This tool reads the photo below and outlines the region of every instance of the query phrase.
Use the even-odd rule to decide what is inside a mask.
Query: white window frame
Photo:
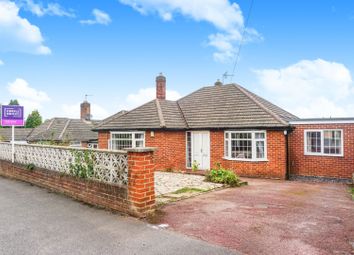
[[[304,155],[315,156],[319,156],[338,157],[343,157],[344,155],[344,138],[343,133],[344,133],[343,129],[308,129],[304,130]],[[324,153],[324,131],[330,131],[328,132],[336,131],[340,131],[341,133],[341,154],[332,154]],[[320,132],[321,134],[321,152],[308,152],[307,149],[307,133],[309,133],[310,132]]]
[[[116,134],[131,134],[132,136],[132,147],[130,148],[137,148],[136,145],[136,141],[140,141],[142,139],[136,139],[135,136],[137,134],[143,134],[144,137],[143,142],[143,147],[138,147],[140,148],[144,148],[145,146],[145,140],[146,134],[145,136],[145,131],[112,131],[110,132],[109,149],[112,150],[113,150],[112,146],[113,142],[113,140],[117,140],[118,139],[113,139],[113,135]]]
[[[69,147],[78,148],[82,147],[82,142],[77,140],[73,141],[71,141],[69,145]]]
[[[192,131],[186,131],[186,137],[185,135],[186,139],[186,169],[192,169],[193,159],[192,161],[192,156],[193,152],[192,149],[192,145],[193,141],[192,140],[193,138]],[[190,161],[191,161],[189,166],[188,164],[188,155],[189,157],[188,148],[189,148],[188,143],[188,134],[190,135],[190,139],[191,139],[190,143],[191,155]]]
[[[224,159],[231,160],[240,161],[259,162],[264,161],[268,161],[267,154],[267,132],[264,130],[258,130],[240,131],[236,131],[228,130],[224,132]],[[232,158],[231,155],[231,151],[232,145],[231,147],[232,142],[231,135],[233,133],[251,133],[252,149],[252,157],[251,159],[241,158]],[[256,158],[257,153],[256,146],[256,142],[259,141],[264,141],[264,158]],[[255,138],[255,133],[263,133],[265,137],[261,139]],[[226,155],[226,150],[225,152],[226,144],[226,140],[228,140],[228,155]],[[226,139],[226,134],[228,134],[229,139]]]

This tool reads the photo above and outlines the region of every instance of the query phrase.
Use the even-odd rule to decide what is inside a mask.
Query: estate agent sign
[[[24,110],[23,106],[13,105],[2,105],[1,108],[1,113],[2,111],[1,118],[1,126],[24,126]]]
[[[24,110],[23,106],[13,105],[2,105],[1,108],[1,126],[11,126],[12,128],[12,143],[11,141],[12,147],[12,163],[14,163],[15,153],[15,126],[24,126]]]

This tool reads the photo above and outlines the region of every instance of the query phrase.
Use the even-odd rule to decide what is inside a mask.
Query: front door
[[[192,132],[192,162],[196,162],[198,165],[198,169],[205,170],[210,169],[210,139],[209,132],[207,131],[198,131],[196,132]]]

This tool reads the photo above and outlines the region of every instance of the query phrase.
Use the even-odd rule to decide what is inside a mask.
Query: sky
[[[223,73],[233,74],[234,62],[238,59],[234,74],[224,79],[225,83],[235,82],[302,118],[315,117],[354,117],[354,85],[352,76],[354,72],[354,1],[344,0],[323,0],[319,1],[297,0],[252,0],[212,0],[107,0],[103,1],[67,0],[0,0],[0,103],[5,104],[16,98],[25,108],[26,115],[37,108],[44,118],[59,117],[79,118],[79,105],[88,94],[94,119],[102,119],[123,109],[129,110],[155,97],[155,77],[161,72],[167,77],[167,99],[175,100],[204,86],[213,85],[217,79],[223,80]]]

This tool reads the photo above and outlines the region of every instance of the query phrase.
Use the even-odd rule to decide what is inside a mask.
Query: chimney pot
[[[214,85],[216,86],[220,86],[224,84],[218,79],[217,80]]]
[[[161,72],[156,78],[156,99],[160,99],[165,100],[166,98],[166,78]]]

